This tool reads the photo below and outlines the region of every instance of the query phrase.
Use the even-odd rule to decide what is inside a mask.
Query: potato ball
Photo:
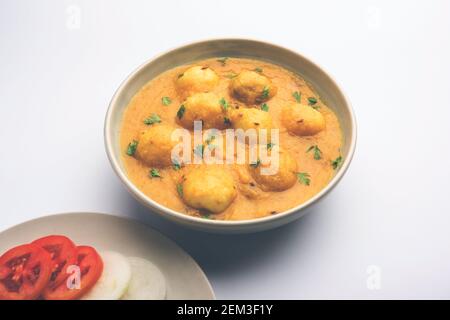
[[[232,96],[241,101],[249,105],[259,104],[263,102],[267,101],[273,97],[277,92],[277,87],[273,85],[270,79],[265,76],[258,73],[254,71],[242,71],[237,77],[233,78],[230,84],[230,91]]]
[[[200,66],[193,66],[185,71],[184,73],[180,74],[176,80],[176,86],[179,93],[182,97],[186,97],[191,95],[195,93],[212,91],[219,83],[219,77],[214,70],[208,67]]]
[[[189,97],[183,102],[184,110],[182,114],[178,113],[177,118],[178,122],[184,127],[188,129],[193,129],[195,120],[203,122],[203,128],[207,129],[212,128],[221,129],[225,127],[225,111],[220,102],[220,98],[214,93],[198,93]]]
[[[325,121],[324,117],[321,113],[310,106],[305,105],[297,103],[292,104],[288,105],[283,108],[281,118],[284,125],[290,133],[301,136],[308,136],[316,134],[321,131],[325,128]]]
[[[175,128],[165,124],[156,124],[158,125],[153,125],[146,130],[142,132],[138,140],[138,145],[136,151],[136,157],[147,165],[160,167],[172,165],[171,154],[172,150],[177,143],[177,141],[172,141],[172,133]]]
[[[278,148],[272,152],[279,152],[278,161],[278,166],[273,166],[276,168],[275,173],[270,175],[263,171],[262,170],[271,166],[274,163],[260,163],[258,162],[249,164],[249,169],[252,176],[264,191],[282,191],[290,188],[297,182],[297,162],[288,152]]]
[[[190,169],[192,170],[185,175],[182,185],[182,196],[185,203],[194,208],[206,210],[215,213],[219,213],[225,210],[230,205],[237,195],[236,187],[230,171],[221,166],[205,165]]]
[[[267,112],[254,108],[241,108],[239,109],[233,110],[230,114],[231,121],[234,128],[239,128],[245,130],[252,129],[256,130],[255,135],[256,133],[257,140],[262,129],[266,129],[267,137],[267,142],[271,141],[270,140],[271,129],[274,128],[271,115]]]

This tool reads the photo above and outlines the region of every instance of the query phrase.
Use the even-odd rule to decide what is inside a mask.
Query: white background
[[[99,211],[140,219],[174,239],[198,261],[210,279],[218,298],[450,298],[450,42],[450,1],[443,1],[190,1],[0,1],[0,230],[45,214],[72,211]],[[150,212],[133,200],[113,173],[106,156],[103,144],[103,121],[109,101],[118,85],[133,69],[152,56],[187,42],[213,37],[251,37],[283,45],[310,57],[331,73],[347,92],[356,112],[359,132],[356,154],[348,172],[338,187],[309,216],[279,229],[257,234],[234,236],[202,234],[179,227]]]

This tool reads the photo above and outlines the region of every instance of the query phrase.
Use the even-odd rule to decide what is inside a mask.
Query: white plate
[[[69,236],[77,245],[91,245],[101,251],[106,250],[111,250],[119,252],[127,256],[135,256],[147,259],[160,268],[166,279],[167,285],[167,299],[215,299],[214,293],[208,280],[199,266],[188,254],[172,241],[153,229],[133,220],[99,213],[67,213],[38,218],[18,225],[0,233],[0,255],[11,247],[21,244],[30,242],[42,236],[53,234],[59,234]]]

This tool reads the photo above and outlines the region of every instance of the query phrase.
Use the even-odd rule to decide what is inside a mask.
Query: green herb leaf
[[[178,111],[177,112],[177,116],[180,120],[182,118],[185,112],[185,110],[186,110],[184,105],[181,105]]]
[[[180,183],[179,182],[176,186],[178,195],[181,197],[183,197],[183,185]]]
[[[260,159],[256,159],[258,160],[254,163],[251,163],[250,166],[254,168],[257,168],[260,164],[261,163]]]
[[[208,145],[217,138],[215,137],[217,136],[212,135],[206,139],[205,142],[207,145]]]
[[[333,159],[331,162],[331,164],[334,170],[338,169],[342,164],[343,160],[342,156],[337,157],[334,161]]]
[[[227,125],[231,125],[231,121],[228,117],[224,117],[224,124]]]
[[[298,103],[301,103],[301,93],[297,91],[294,91],[292,95]]]
[[[163,105],[166,106],[170,105],[172,101],[171,101],[170,97],[165,96],[164,98],[163,96],[161,100]]]
[[[269,93],[270,93],[269,89],[266,85],[266,88],[265,86],[261,95],[262,100],[263,99],[267,99],[269,97]]]
[[[177,160],[173,160],[172,164],[172,168],[176,171],[180,170],[181,169],[181,165]]]
[[[152,168],[149,173],[149,176],[152,178],[161,178],[161,176],[158,170],[154,168]]]
[[[161,121],[160,117],[159,116],[159,115],[153,113],[151,116],[144,120],[144,123],[147,125],[151,125],[156,123],[160,123]]]
[[[265,103],[261,105],[261,110],[267,112],[269,111],[269,106]]]
[[[304,172],[299,172],[295,175],[297,175],[298,180],[300,183],[301,184],[305,184],[303,185],[309,186],[311,181],[310,179],[310,175],[308,173]]]
[[[273,143],[268,143],[267,146],[267,150],[271,150],[272,148],[275,144]]]
[[[308,97],[308,104],[311,106],[315,105],[317,103],[317,99],[313,97]]]
[[[202,218],[210,220],[211,218],[212,220],[211,214],[209,213],[205,213],[201,215]]]
[[[138,144],[138,141],[134,140],[130,143],[129,144],[127,150],[127,155],[132,156],[135,154]]]
[[[263,71],[263,69],[258,67],[257,67],[253,70],[258,73],[262,73]]]
[[[201,145],[197,145],[194,149],[194,154],[195,154],[200,157],[203,158],[204,150],[204,146],[203,144]]]
[[[226,111],[228,109],[229,105],[227,101],[226,102],[225,98],[222,97],[219,101],[219,102],[223,109],[224,110]]]
[[[322,157],[322,152],[318,147],[317,145],[312,145],[314,146],[309,147],[306,152],[314,151],[314,159],[316,160],[320,160]]]
[[[230,58],[226,57],[222,57],[224,58],[220,58],[216,60],[222,64],[222,66],[225,66],[226,65],[226,61]]]

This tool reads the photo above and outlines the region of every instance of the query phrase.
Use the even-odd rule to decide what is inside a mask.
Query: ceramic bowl
[[[214,39],[188,44],[166,52],[144,63],[129,75],[122,83],[111,100],[106,117],[104,130],[106,151],[114,171],[132,195],[150,210],[186,227],[190,227],[205,231],[225,233],[239,233],[260,231],[280,226],[293,221],[303,216],[338,184],[350,165],[356,144],[356,123],[354,113],[348,100],[341,89],[333,78],[315,63],[300,54],[288,49],[266,42],[244,39]],[[122,119],[125,109],[132,98],[147,82],[167,70],[178,66],[213,57],[225,57],[223,56],[259,59],[279,65],[301,76],[311,83],[325,103],[338,115],[344,138],[341,153],[344,159],[342,165],[328,185],[308,201],[289,210],[274,215],[252,220],[230,221],[213,220],[194,217],[170,209],[159,204],[140,191],[127,176],[124,165],[121,159],[121,152],[119,142]]]

